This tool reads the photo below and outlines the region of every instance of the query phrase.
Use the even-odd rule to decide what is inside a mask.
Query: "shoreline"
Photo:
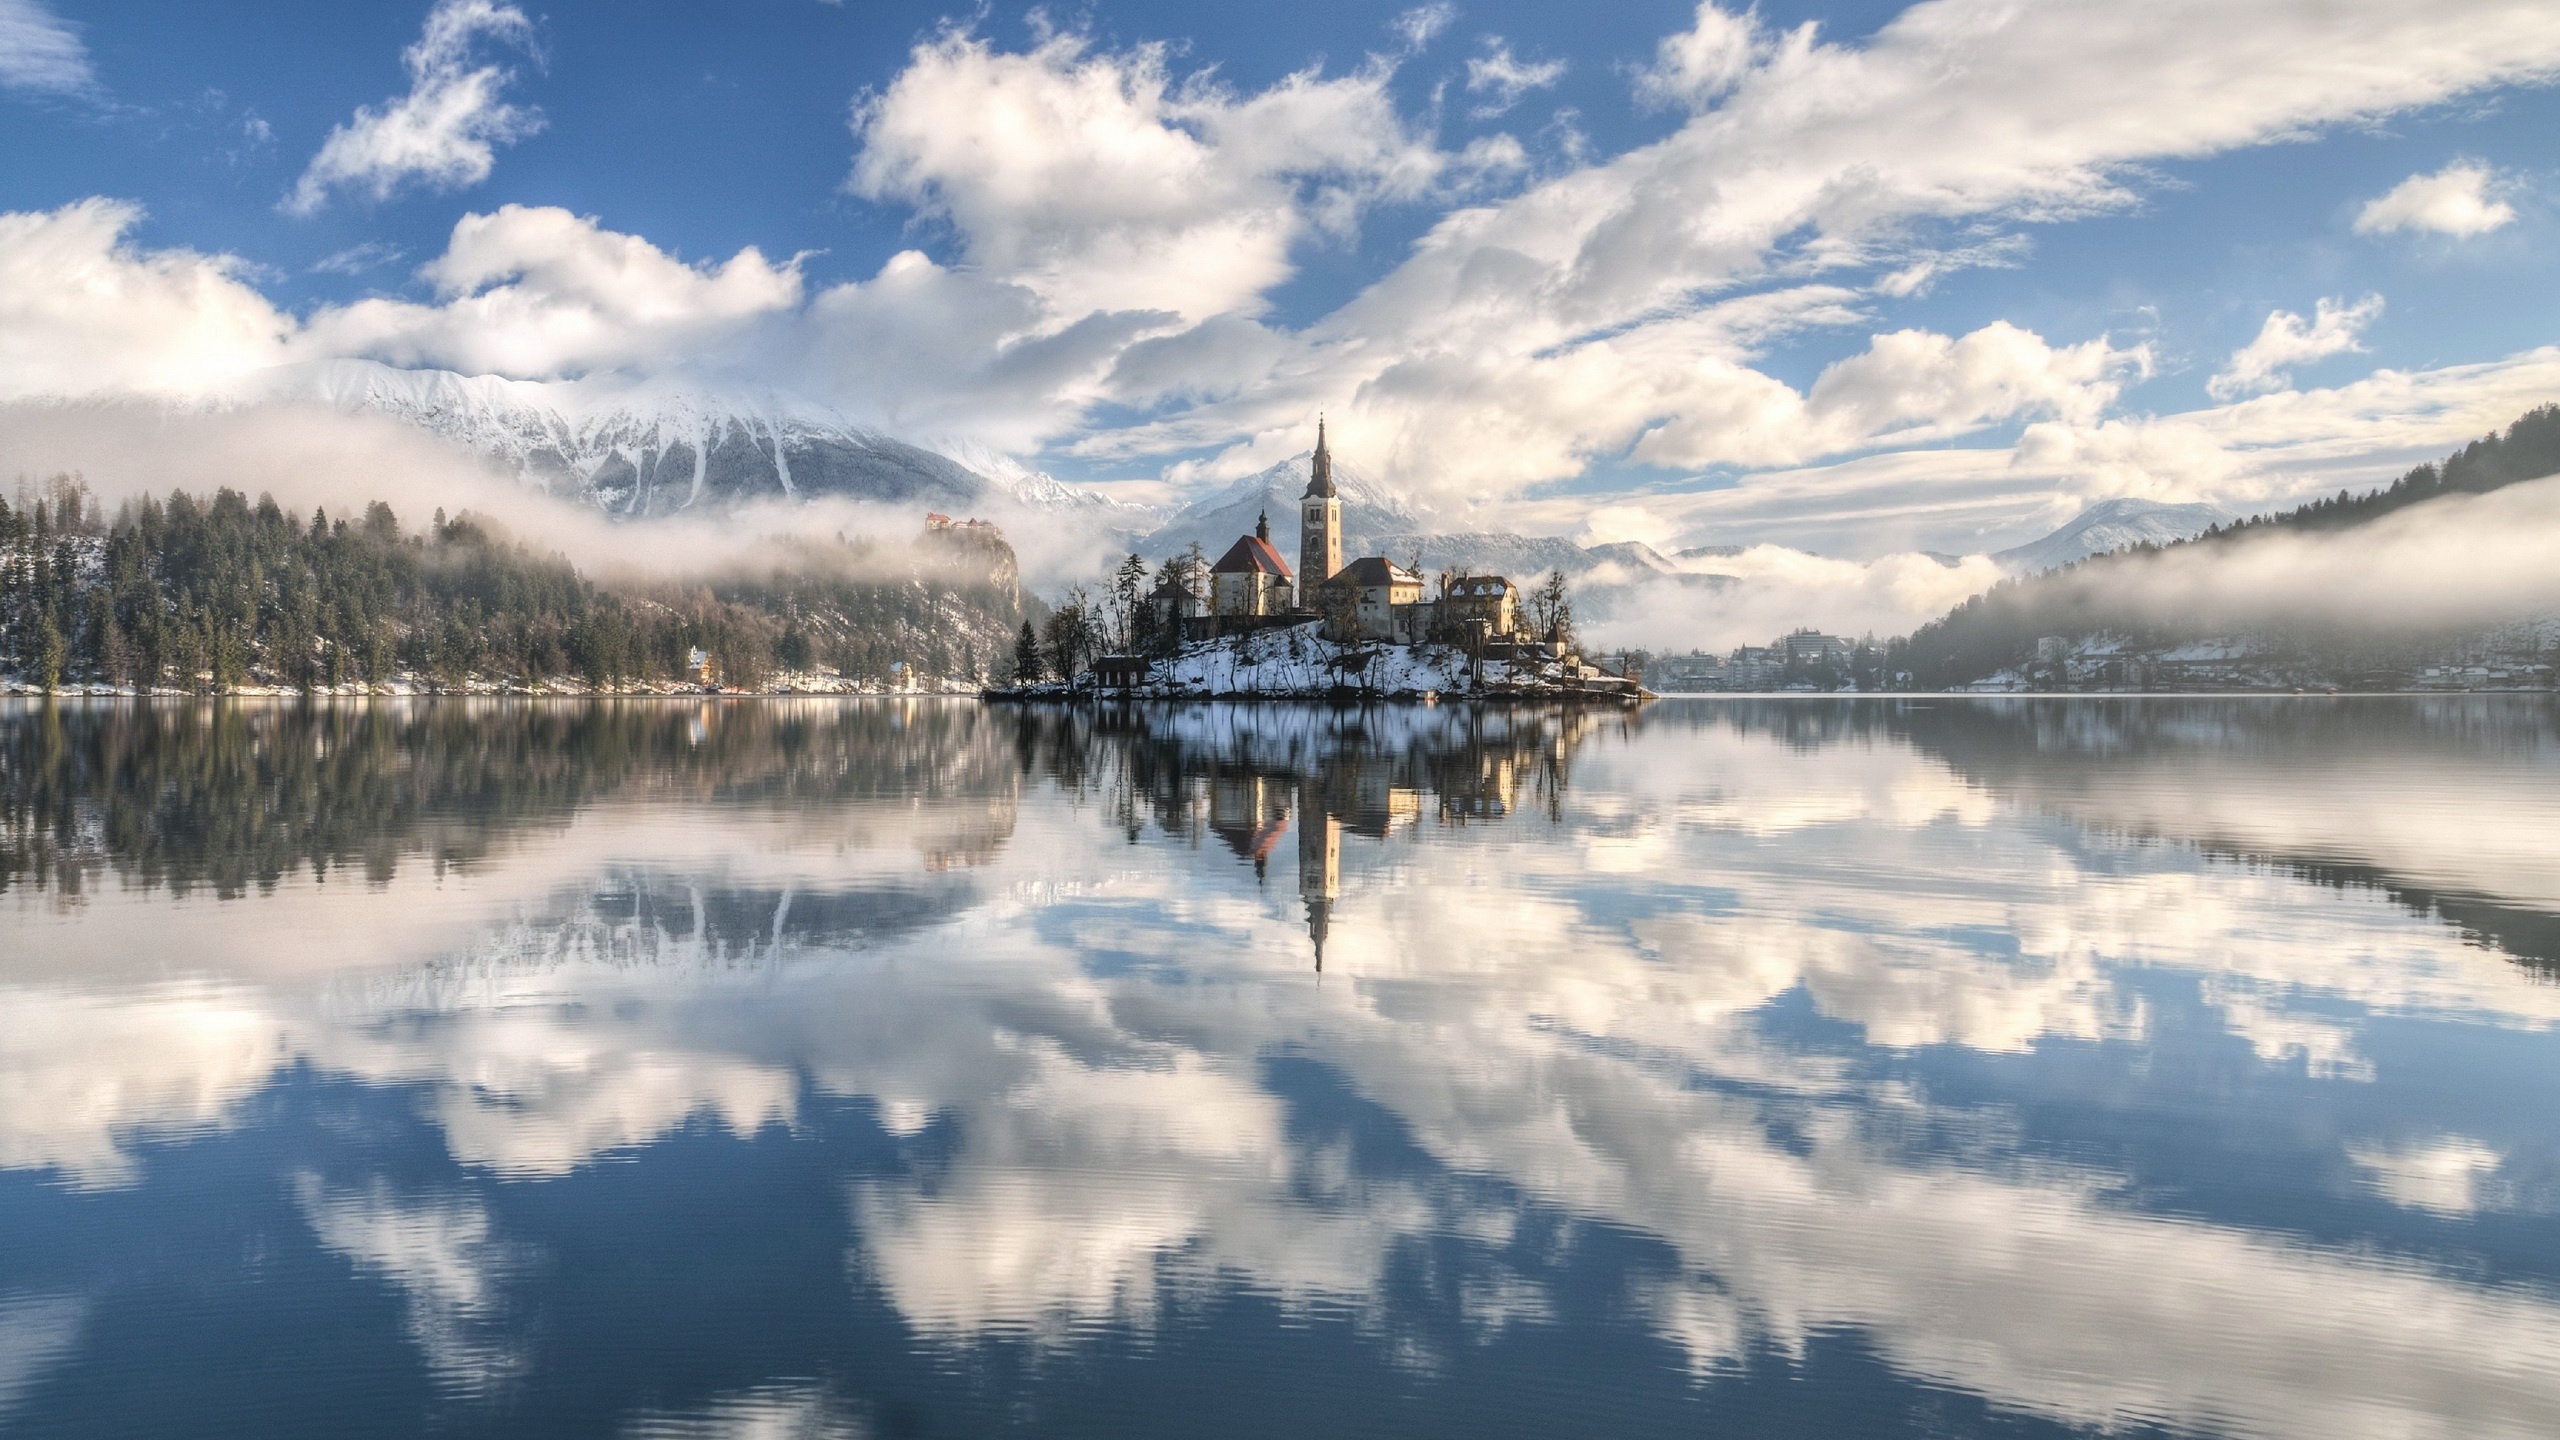
[[[1946,702],[2083,702],[2142,700],[2328,700],[2500,697],[2538,697],[2560,700],[2560,689],[2506,688],[2319,691],[2249,690],[2034,692],[1930,691],[1817,692],[1797,691],[1641,691],[1640,695],[1554,691],[1277,693],[1267,692],[1172,694],[1130,690],[988,687],[939,690],[681,690],[580,691],[501,688],[466,690],[371,690],[259,687],[221,692],[64,686],[49,695],[33,687],[0,686],[0,704],[167,702],[351,703],[442,701],[556,702],[637,701],[947,701],[1023,705],[1284,705],[1347,708],[1556,705],[1634,708],[1658,702],[1734,701],[1837,702],[1911,701]]]

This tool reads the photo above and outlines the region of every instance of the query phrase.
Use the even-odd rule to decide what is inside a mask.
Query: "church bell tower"
[[[1301,551],[1298,569],[1301,607],[1316,608],[1318,587],[1342,569],[1342,511],[1332,474],[1332,459],[1326,437],[1325,423],[1320,415],[1318,440],[1313,454],[1311,480],[1301,500]]]

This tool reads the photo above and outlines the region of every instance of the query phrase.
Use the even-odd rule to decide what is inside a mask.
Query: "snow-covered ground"
[[[471,677],[455,687],[445,687],[406,673],[382,686],[353,683],[315,686],[309,693],[317,697],[408,696],[439,694],[581,697],[600,696],[699,696],[704,693],[698,684],[673,680],[634,681],[618,686],[597,687],[572,677],[554,677],[535,684]],[[813,672],[779,674],[761,691],[723,690],[722,694],[877,696],[975,695],[980,687],[968,680],[925,677],[905,684]],[[193,696],[200,692],[164,685],[145,690],[131,685],[65,681],[54,692],[61,697]],[[231,697],[295,697],[305,693],[296,687],[254,680],[222,692]],[[0,696],[34,696],[42,693],[40,684],[28,676],[0,671]]]
[[[1148,681],[1126,692],[1141,698],[1323,698],[1351,691],[1385,699],[1562,693],[1597,674],[1573,659],[1536,663],[1472,659],[1461,649],[1444,645],[1342,644],[1322,638],[1317,620],[1302,624],[1188,644],[1174,656],[1154,662]],[[1097,685],[1089,674],[1070,684],[1055,682],[1034,688],[1034,693],[1064,695],[1090,693]]]
[[[1155,666],[1146,692],[1174,695],[1320,695],[1345,684],[1387,695],[1419,695],[1426,692],[1452,692],[1472,687],[1473,667],[1464,652],[1444,646],[1373,646],[1357,650],[1321,638],[1316,621],[1301,625],[1193,644]],[[1484,669],[1508,671],[1500,662],[1488,662]]]

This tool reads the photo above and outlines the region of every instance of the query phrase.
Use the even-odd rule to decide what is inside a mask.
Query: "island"
[[[1469,646],[1456,643],[1401,643],[1329,638],[1320,619],[1183,643],[1169,655],[1106,655],[1074,677],[988,687],[983,698],[998,701],[1167,700],[1257,700],[1353,703],[1465,700],[1636,705],[1656,697],[1636,677],[1614,674],[1590,663],[1562,642],[1515,640]]]
[[[1383,555],[1342,561],[1343,513],[1322,418],[1301,501],[1299,561],[1294,569],[1273,544],[1267,512],[1212,564],[1200,550],[1166,560],[1155,588],[1133,609],[1129,646],[1047,679],[1042,649],[1027,621],[1017,644],[1012,680],[982,692],[990,700],[1213,699],[1364,702],[1466,699],[1638,704],[1652,697],[1634,673],[1611,673],[1576,652],[1561,572],[1528,597],[1506,576],[1445,573],[1429,599],[1420,573]]]

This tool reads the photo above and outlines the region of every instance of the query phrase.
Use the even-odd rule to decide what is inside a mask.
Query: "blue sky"
[[[1771,539],[1847,554],[1998,544],[2115,493],[2250,506],[2390,468],[2503,419],[2560,385],[2560,247],[2551,243],[2560,14],[2528,4],[2174,0],[2124,15],[2089,0],[1719,8],[1711,4],[986,8],[871,3],[231,5],[0,0],[0,267],[39,299],[0,306],[0,398],[124,390],[203,393],[269,367],[343,356],[529,378],[767,388],[907,435],[1166,498],[1302,449],[1302,421],[1329,409],[1352,462],[1459,517],[1668,544]],[[407,100],[419,130],[367,128]]]

